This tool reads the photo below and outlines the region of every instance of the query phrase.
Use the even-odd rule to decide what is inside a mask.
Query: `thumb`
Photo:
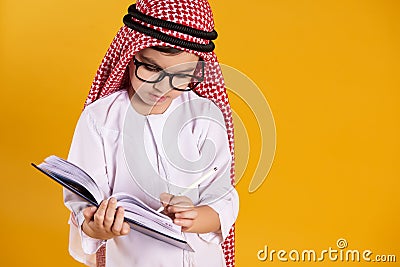
[[[83,214],[86,221],[88,221],[88,222],[92,220],[95,213],[97,209],[95,206],[91,206],[89,207],[88,207],[83,210]]]
[[[168,193],[162,193],[160,196],[160,200],[162,204],[164,207],[167,206],[173,197],[173,195]]]

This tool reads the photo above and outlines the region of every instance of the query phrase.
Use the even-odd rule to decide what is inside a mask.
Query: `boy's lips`
[[[159,96],[154,94],[150,94],[150,95],[153,100],[160,101],[164,101],[166,98],[166,96],[164,95]]]

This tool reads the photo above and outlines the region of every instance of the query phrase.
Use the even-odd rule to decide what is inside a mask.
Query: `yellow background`
[[[400,16],[400,3],[395,0],[311,0],[216,1],[212,3],[218,32],[217,53],[221,62],[236,68],[247,74],[260,88],[268,101],[274,115],[277,133],[277,147],[274,163],[264,184],[255,192],[250,194],[248,189],[257,155],[257,138],[250,140],[252,155],[249,168],[237,186],[241,199],[241,209],[237,224],[237,266],[300,266],[307,265],[342,266],[342,262],[302,263],[261,262],[257,260],[257,251],[267,245],[272,249],[313,249],[317,251],[336,247],[337,238],[346,238],[350,249],[371,250],[376,254],[396,254],[398,263],[349,263],[348,266],[398,266],[400,259],[400,166],[399,162]],[[49,154],[66,156],[75,125],[96,70],[131,1],[80,0],[58,1],[43,0],[29,1],[1,0],[0,5],[1,144],[0,266],[78,266],[67,253],[67,212],[62,203],[61,188],[30,167],[30,162],[40,163]],[[243,118],[248,132],[257,134],[256,124]],[[232,107],[238,115],[244,108],[240,102],[232,101]],[[245,160],[237,153],[238,162]]]

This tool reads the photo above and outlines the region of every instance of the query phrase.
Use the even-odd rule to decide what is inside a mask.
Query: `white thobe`
[[[222,229],[216,233],[199,234],[195,233],[182,233],[195,252],[188,252],[133,230],[126,236],[115,237],[106,241],[94,239],[82,232],[81,227],[84,220],[82,209],[88,205],[72,192],[64,190],[64,202],[73,215],[69,222],[70,226],[69,252],[75,259],[88,265],[94,265],[94,254],[102,244],[106,244],[106,267],[133,266],[148,267],[226,266],[221,244],[226,237],[238,214],[238,196],[230,181],[231,156],[223,116],[221,112],[212,101],[198,96],[193,92],[185,92],[173,101],[166,111],[162,114],[144,116],[136,112],[132,107],[127,90],[122,90],[96,101],[85,108],[77,124],[69,153],[68,160],[85,170],[96,182],[107,197],[115,193],[124,192],[134,195],[156,210],[161,206],[159,197],[162,192],[168,192],[174,195],[178,194],[214,167],[219,168],[211,177],[186,194],[196,205],[208,205],[218,213]]]

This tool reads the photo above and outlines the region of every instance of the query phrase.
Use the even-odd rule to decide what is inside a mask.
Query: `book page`
[[[124,207],[126,213],[125,217],[137,218],[138,222],[142,223],[146,226],[156,230],[163,233],[168,233],[168,235],[181,235],[181,227],[173,223],[172,219],[166,215],[158,212],[150,207],[138,198],[134,196],[122,193],[118,193],[111,196],[116,198],[118,202],[118,205]],[[142,218],[138,218],[139,215]]]
[[[77,184],[87,189],[95,199],[98,204],[104,199],[104,195],[95,182],[88,174],[77,166],[63,159],[53,155],[46,158],[44,162],[38,165],[39,168],[46,170],[57,176],[57,178],[69,184],[73,183],[75,184],[73,187],[77,188],[76,183]]]

